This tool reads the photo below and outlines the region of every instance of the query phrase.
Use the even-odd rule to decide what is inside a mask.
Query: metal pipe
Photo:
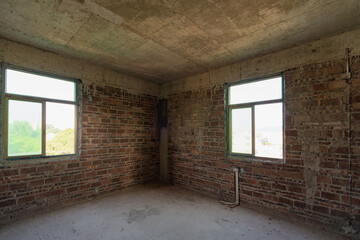
[[[239,169],[235,167],[233,169],[235,176],[235,202],[233,203],[222,201],[220,201],[221,204],[228,205],[232,208],[238,206],[239,204],[239,175],[238,177],[239,173]]]
[[[235,176],[235,183],[236,189],[235,193],[236,191],[235,205],[232,207],[236,207],[235,206],[239,205],[239,169],[237,168],[232,169],[234,170]]]

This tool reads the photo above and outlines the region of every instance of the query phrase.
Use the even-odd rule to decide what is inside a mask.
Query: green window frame
[[[285,140],[285,134],[284,127],[285,123],[284,118],[284,78],[282,74],[261,78],[251,79],[235,83],[229,84],[226,89],[227,125],[227,156],[248,160],[273,161],[280,162],[285,160],[285,150],[284,146]],[[281,139],[273,150],[270,149],[271,146],[267,146],[269,150],[278,153],[276,154],[257,154],[257,146],[259,146],[259,138],[257,135],[259,131],[256,130],[256,122],[257,118],[256,109],[270,109],[275,106],[280,110],[276,113],[281,115],[281,121],[279,116],[278,119],[278,124],[281,125],[281,137],[278,128],[277,137]],[[261,96],[261,91],[257,92],[254,87],[252,91],[245,94],[247,97],[240,98],[237,103],[234,99],[235,88],[238,87],[245,89],[252,84],[255,84],[261,88],[261,83],[274,81],[277,80],[277,94],[268,98]],[[235,144],[234,141],[236,130],[242,127],[248,130],[246,135],[243,130],[241,133],[247,136],[242,139],[241,144]],[[234,151],[235,146],[240,146],[241,151]],[[246,151],[244,146],[246,141]]]
[[[32,159],[43,158],[62,157],[67,156],[71,157],[79,155],[79,129],[78,127],[80,114],[79,107],[79,85],[81,82],[79,79],[64,77],[48,73],[41,72],[25,68],[12,65],[3,62],[1,66],[2,70],[2,102],[4,103],[2,109],[3,121],[3,136],[2,141],[3,149],[2,154],[5,160],[11,160]],[[41,126],[37,126],[41,129],[41,150],[33,154],[9,154],[9,116],[9,110],[10,112],[9,103],[15,103],[13,102],[24,103],[32,103],[41,105]],[[73,146],[74,144],[73,152],[56,154],[52,153],[47,153],[46,149],[47,141],[47,123],[47,110],[48,106],[55,106],[69,109],[74,112],[74,114],[69,121],[72,122],[72,117],[74,121],[73,124],[74,129],[73,130]],[[68,93],[68,95],[74,94],[72,99],[59,99],[58,97],[54,98],[45,94],[47,96],[38,96],[35,94],[21,94],[8,91],[8,79],[7,74],[9,70],[13,72],[25,74],[34,77],[44,78],[56,81],[58,83],[73,83],[73,93]],[[12,112],[16,112],[16,110],[11,110]],[[17,113],[15,114],[19,115],[21,114]],[[70,137],[72,134],[70,131]]]

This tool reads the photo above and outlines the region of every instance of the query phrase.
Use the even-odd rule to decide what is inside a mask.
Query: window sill
[[[233,160],[238,160],[242,162],[253,163],[263,163],[280,164],[285,164],[285,159],[284,159],[266,158],[250,156],[238,155],[233,155],[231,154],[226,156],[226,160],[230,161]]]
[[[79,155],[73,154],[71,155],[49,156],[45,157],[39,157],[19,158],[14,158],[4,159],[0,161],[0,165],[3,166],[21,165],[26,164],[35,164],[39,163],[56,162],[70,160],[77,160],[81,157]]]

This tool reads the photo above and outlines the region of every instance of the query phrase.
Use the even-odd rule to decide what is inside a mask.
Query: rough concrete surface
[[[168,182],[169,180],[169,172],[168,153],[168,133],[166,128],[161,128],[160,133],[160,139],[159,143],[160,153],[160,180],[164,182]]]
[[[360,27],[360,0],[259,0],[255,1],[247,0],[177,0],[128,0],[124,1],[94,0],[33,1],[13,0],[1,0],[0,5],[0,36],[8,39],[35,46],[58,53],[68,54],[118,70],[131,73],[160,83],[228,64],[253,57],[262,55],[355,29]]]
[[[186,190],[176,186],[169,186],[157,184],[147,184],[95,200],[52,211],[18,221],[1,227],[0,234],[0,239],[10,239],[15,240],[19,239],[36,240],[54,239],[58,240],[81,239],[89,240],[94,239],[185,239],[257,239],[278,240],[317,239],[337,240],[346,239],[339,235],[308,226],[291,223],[274,216],[268,215],[241,207],[237,207],[232,209],[222,205],[215,199]]]
[[[223,67],[215,69],[202,73],[193,75],[173,81],[163,83],[160,88],[160,96],[166,98],[170,94],[181,92],[189,91],[201,88],[211,87],[217,84],[236,82],[253,78],[268,76],[278,74],[291,68],[298,67],[312,63],[316,63],[330,60],[346,58],[346,49],[351,49],[350,56],[360,55],[360,29],[356,30],[347,32],[298,46],[273,53],[257,57],[242,61]]]
[[[65,77],[76,78],[80,79],[85,84],[93,84],[91,83],[102,84],[117,87],[128,90],[134,93],[144,93],[156,96],[159,94],[159,85],[139,78],[117,72],[104,67],[74,58],[57,54],[37,48],[0,38],[0,61],[17,66],[31,69],[37,71],[59,75]]]

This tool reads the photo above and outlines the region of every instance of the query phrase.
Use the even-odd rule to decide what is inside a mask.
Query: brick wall
[[[156,109],[157,97],[144,94],[136,94],[114,87],[89,84],[83,85],[82,134],[82,153],[80,158],[75,160],[64,160],[37,163],[22,161],[17,164],[5,166],[0,166],[0,222],[5,222],[40,210],[68,204],[97,197],[99,195],[112,192],[133,185],[151,181],[157,179],[159,172],[158,139],[156,133],[156,123],[157,113]]]
[[[359,158],[360,148],[360,57],[352,57],[351,62],[352,80],[350,86],[343,77],[346,70],[346,59],[340,59],[296,67],[285,71],[285,108],[286,160],[285,164],[246,161],[225,157],[225,120],[224,85],[215,85],[210,88],[206,88],[170,94],[168,100],[169,157],[172,164],[172,175],[174,183],[183,185],[194,190],[210,193],[227,200],[234,199],[234,178],[230,168],[234,166],[245,169],[240,176],[240,199],[241,205],[257,208],[261,207],[301,221],[315,222],[340,228],[354,217],[353,225],[360,225],[360,205],[359,178],[360,162]]]

